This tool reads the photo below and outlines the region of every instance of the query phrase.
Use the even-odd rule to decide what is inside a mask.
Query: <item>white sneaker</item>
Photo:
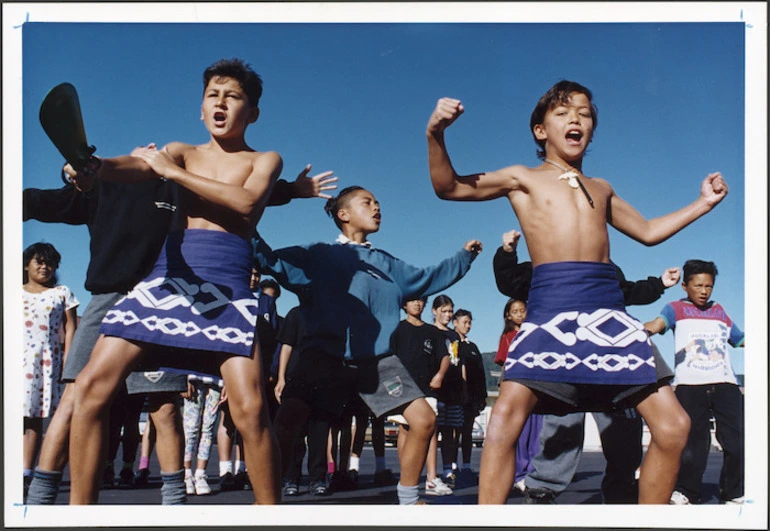
[[[745,499],[744,495],[740,497],[736,498],[723,502],[726,504],[736,504],[740,505],[744,504]]]
[[[672,494],[669,503],[671,505],[689,505],[690,501],[687,496],[680,492],[675,490]]]
[[[187,475],[186,473],[184,480],[186,489],[186,493],[189,495],[193,495],[195,494],[195,490],[194,479],[192,475],[193,474]]]
[[[195,475],[194,480],[194,490],[196,495],[207,495],[211,493],[211,489],[207,481],[207,477],[205,473],[201,475]]]
[[[430,481],[426,481],[425,488],[425,494],[427,495],[440,496],[451,495],[453,492],[451,488],[444,484],[440,477],[438,477]]]
[[[526,489],[525,482],[524,478],[513,484],[514,488],[522,493],[524,493]]]

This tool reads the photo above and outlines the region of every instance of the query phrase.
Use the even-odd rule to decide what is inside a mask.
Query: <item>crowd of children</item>
[[[704,178],[698,200],[675,212],[648,221],[617,195],[607,181],[583,175],[583,158],[598,121],[590,90],[570,80],[557,83],[539,100],[529,123],[543,163],[534,168],[519,165],[462,176],[453,170],[443,133],[465,110],[459,99],[440,98],[427,124],[429,174],[438,197],[462,202],[508,197],[522,229],[506,233],[494,259],[497,288],[509,297],[495,362],[503,368],[497,398],[490,413],[478,477],[471,467],[473,421],[487,405],[487,375],[480,349],[468,338],[474,316],[442,293],[432,300],[433,325],[421,320],[428,298],[460,281],[483,246],[475,239],[432,267],[415,267],[374,246],[369,239],[384,221],[376,194],[362,186],[348,186],[332,197],[328,192],[337,188],[331,171],[308,178],[309,166],[291,183],[278,179],[284,165],[278,153],[257,151],[245,144],[245,130],[258,119],[262,79],[241,60],[221,60],[206,69],[201,113],[210,141],[198,147],[174,141],[160,150],[152,143],[125,156],[92,160],[86,168],[64,167],[70,182],[61,190],[25,190],[25,219],[86,224],[91,228],[92,254],[85,288],[94,294],[76,333],[76,298],[55,276],[61,258],[51,244],[37,243],[24,251],[25,370],[24,481],[27,504],[52,504],[69,458],[72,504],[95,504],[123,436],[124,464],[119,480],[122,487],[147,483],[150,434],[156,432],[163,504],[183,503],[186,495],[211,494],[206,470],[215,436],[219,453],[220,489],[251,488],[257,503],[271,504],[298,493],[305,452],[312,495],[357,487],[364,432],[371,421],[377,485],[396,484],[400,504],[420,504],[420,479],[426,467],[424,495],[447,496],[460,484],[479,484],[479,504],[504,503],[515,485],[534,503],[551,503],[563,487],[545,487],[549,474],[567,482],[579,459],[582,439],[565,443],[563,426],[582,426],[585,411],[607,420],[602,439],[608,465],[602,489],[606,503],[698,503],[711,415],[726,455],[719,486],[722,502],[739,503],[743,496],[743,401],[726,346],[744,346],[743,334],[711,296],[717,271],[714,263],[691,259],[682,267],[685,299],[667,304],[659,317],[643,325],[625,312],[626,304],[650,304],[680,280],[678,267],[638,283],[628,282],[609,256],[607,225],[646,245],[661,243],[714,208],[727,195],[727,184],[718,172]],[[256,226],[266,206],[283,204],[295,197],[320,197],[340,234],[335,241],[272,249]],[[387,417],[399,422],[397,475],[385,466],[383,421]],[[675,330],[675,372],[671,372],[647,336]],[[149,412],[139,470],[130,478],[139,437],[136,428],[137,402]],[[296,294],[300,304],[281,320],[274,306],[282,287]],[[632,476],[641,461],[641,417],[648,423],[652,437],[637,480]],[[609,341],[597,322],[623,327],[622,341]],[[515,249],[523,232],[532,262],[518,263]],[[53,415],[41,450],[42,419]],[[186,334],[172,333],[158,321],[185,328]],[[576,453],[553,452],[567,444]],[[262,271],[274,278],[258,282]]]

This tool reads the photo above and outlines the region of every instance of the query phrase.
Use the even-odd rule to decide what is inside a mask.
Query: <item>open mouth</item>
[[[220,123],[225,121],[226,117],[225,113],[223,112],[216,112],[213,117],[215,122]]]
[[[571,130],[567,132],[566,137],[567,141],[571,142],[572,143],[578,143],[582,140],[583,136],[582,132],[578,130]]]

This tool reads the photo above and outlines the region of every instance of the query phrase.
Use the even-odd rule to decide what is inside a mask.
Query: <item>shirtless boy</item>
[[[203,73],[204,88],[201,118],[210,134],[209,142],[196,146],[174,142],[161,149],[136,150],[133,155],[100,160],[94,169],[98,179],[133,182],[162,178],[179,184],[182,213],[170,234],[152,272],[109,311],[103,321],[100,336],[87,365],[77,377],[75,405],[70,439],[72,482],[70,504],[96,503],[101,467],[105,450],[106,418],[110,402],[123,379],[137,366],[160,366],[221,374],[227,388],[231,415],[244,441],[247,467],[256,500],[260,503],[276,503],[280,496],[277,446],[268,418],[263,388],[260,352],[254,336],[257,301],[248,288],[252,262],[249,238],[263,212],[275,182],[282,169],[282,158],[275,152],[258,152],[247,145],[244,137],[247,127],[259,118],[258,103],[262,90],[260,77],[239,59],[217,61]],[[65,168],[74,179],[78,175],[70,168]],[[168,456],[157,456],[162,463]]]
[[[489,172],[459,176],[453,167],[444,142],[444,130],[465,111],[458,99],[440,98],[427,126],[430,177],[436,194],[444,200],[477,201],[508,197],[522,228],[534,268],[527,318],[510,348],[499,396],[491,412],[480,469],[479,504],[504,504],[514,478],[515,444],[527,417],[537,404],[540,412],[596,411],[635,406],[649,426],[652,438],[642,466],[639,482],[639,503],[667,504],[672,493],[690,422],[669,386],[659,381],[651,346],[641,324],[624,312],[623,299],[609,256],[608,224],[645,245],[659,244],[714,208],[727,195],[727,185],[719,173],[709,174],[702,183],[699,199],[676,211],[649,221],[616,194],[607,181],[583,175],[582,161],[595,129],[597,115],[590,91],[577,83],[561,80],[541,98],[531,116],[530,127],[544,163],[532,169],[518,164]]]

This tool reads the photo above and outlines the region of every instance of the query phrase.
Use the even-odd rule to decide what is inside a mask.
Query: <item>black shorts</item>
[[[336,418],[340,417],[346,404],[356,392],[356,370],[352,367],[346,365],[342,359],[332,357],[322,351],[310,350],[303,350],[300,355],[296,367],[286,379],[286,385],[282,394],[283,399],[299,399],[308,405],[315,414],[323,417]]]

